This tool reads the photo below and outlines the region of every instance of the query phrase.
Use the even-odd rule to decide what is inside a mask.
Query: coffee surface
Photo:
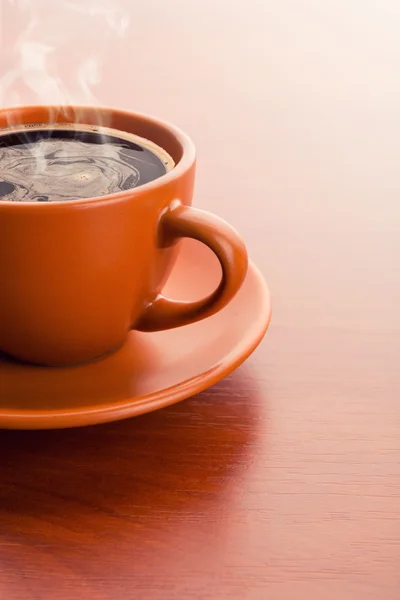
[[[31,202],[44,202],[65,201],[103,196],[137,187],[164,175],[168,170],[163,156],[158,156],[155,151],[126,139],[89,131],[40,129],[35,131],[27,131],[0,135],[0,201]]]

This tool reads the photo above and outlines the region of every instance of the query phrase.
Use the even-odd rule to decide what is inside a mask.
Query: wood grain
[[[103,81],[95,91],[101,103],[152,113],[177,123],[195,139],[199,159],[196,204],[226,218],[244,234],[251,255],[271,285],[275,308],[273,324],[262,346],[237,372],[213,388],[182,404],[128,422],[61,432],[1,432],[0,437],[0,596],[9,599],[203,599],[289,600],[302,597],[317,600],[398,600],[400,596],[400,331],[399,300],[400,216],[398,163],[400,130],[399,28],[400,8],[394,0],[378,2],[359,0],[249,0],[245,3],[208,0],[149,0],[144,3],[119,3],[134,16],[128,37],[112,46],[105,60]],[[6,38],[12,40],[18,30],[17,14],[10,9]]]

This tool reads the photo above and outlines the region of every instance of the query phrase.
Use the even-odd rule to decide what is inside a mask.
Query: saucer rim
[[[25,409],[9,409],[5,412],[0,412],[0,429],[38,430],[53,429],[62,429],[88,426],[127,419],[167,407],[189,398],[207,389],[231,373],[237,368],[251,355],[261,342],[267,331],[271,320],[272,310],[270,291],[264,277],[253,261],[249,261],[249,268],[256,279],[261,295],[264,299],[262,312],[258,313],[253,325],[256,332],[250,339],[246,339],[244,344],[236,344],[223,358],[220,362],[200,374],[158,391],[114,403],[81,407],[77,407],[72,410],[60,409],[48,409],[29,411]]]

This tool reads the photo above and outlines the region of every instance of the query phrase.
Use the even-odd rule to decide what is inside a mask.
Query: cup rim
[[[180,147],[182,154],[180,158],[172,169],[160,177],[137,187],[102,196],[64,201],[55,201],[46,203],[36,202],[16,202],[8,200],[0,200],[0,210],[48,211],[71,208],[77,206],[100,204],[108,204],[135,197],[161,188],[180,177],[192,167],[196,159],[195,147],[189,136],[176,126],[168,122],[152,116],[132,111],[104,106],[90,105],[70,105],[66,106],[48,105],[27,105],[0,109],[0,121],[7,120],[8,125],[4,125],[4,128],[29,124],[37,123],[37,120],[31,120],[29,115],[33,115],[40,111],[48,111],[48,114],[69,113],[75,115],[91,113],[96,113],[100,116],[118,116],[123,119],[140,121],[156,129],[167,131],[174,139]],[[74,123],[79,124],[79,119]],[[119,130],[113,125],[114,130]],[[107,127],[104,123],[98,123]],[[0,125],[0,133],[3,127]],[[43,120],[43,124],[47,121]]]

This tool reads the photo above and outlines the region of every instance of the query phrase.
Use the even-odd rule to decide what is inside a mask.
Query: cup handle
[[[162,215],[160,223],[160,235],[163,246],[181,237],[192,238],[205,244],[215,253],[221,265],[222,271],[222,278],[217,288],[209,296],[194,302],[177,301],[166,298],[160,294],[149,304],[144,313],[134,325],[134,329],[149,332],[169,329],[190,324],[199,321],[216,313],[229,303],[239,290],[246,276],[248,264],[247,251],[243,241],[235,230],[226,222],[213,214],[176,202]]]

